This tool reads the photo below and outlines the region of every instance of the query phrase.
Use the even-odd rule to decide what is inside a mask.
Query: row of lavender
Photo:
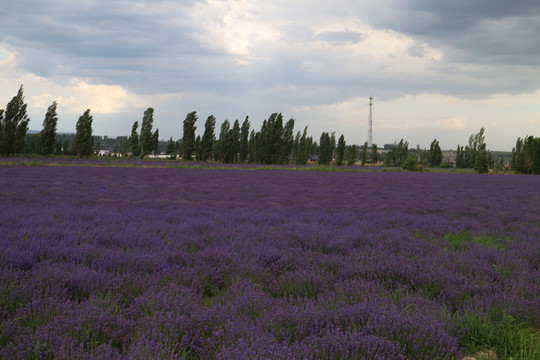
[[[458,359],[464,354],[459,342],[467,330],[461,323],[468,313],[489,316],[503,311],[518,320],[540,327],[540,179],[535,177],[451,174],[307,172],[293,171],[247,171],[241,170],[2,165],[0,171],[0,359],[84,359],[263,358]]]

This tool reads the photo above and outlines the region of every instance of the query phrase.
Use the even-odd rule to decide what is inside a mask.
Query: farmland
[[[193,168],[86,166],[67,163],[57,166],[0,165],[0,359],[233,359],[348,358],[371,359],[459,359],[473,352],[495,349],[501,358],[539,359],[538,331],[540,318],[540,177],[526,176],[384,172],[319,172],[305,171]]]

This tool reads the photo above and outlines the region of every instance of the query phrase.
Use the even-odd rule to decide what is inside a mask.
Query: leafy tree
[[[90,109],[87,109],[83,115],[79,117],[79,119],[76,125],[76,132],[75,139],[73,145],[73,149],[79,158],[83,157],[87,157],[93,155],[93,147],[92,126],[93,118],[90,114]]]
[[[408,143],[401,139],[399,143],[394,142],[392,148],[386,155],[384,161],[384,166],[401,166],[408,156]]]
[[[376,144],[372,144],[370,156],[371,161],[373,164],[377,164],[379,160],[379,156],[378,149]]]
[[[230,137],[229,142],[230,146],[229,153],[230,159],[229,157],[229,162],[231,163],[235,163],[237,159],[240,149],[240,139],[241,131],[239,121],[236,119],[233,125],[233,127],[228,135]]]
[[[345,155],[346,144],[343,133],[338,140],[338,141],[336,153],[336,165],[338,166],[342,166],[344,157]]]
[[[456,158],[455,163],[456,161],[456,168],[464,168],[465,166],[465,157],[464,150],[463,146],[458,145],[457,147]]]
[[[403,161],[402,165],[401,165],[404,170],[411,171],[422,171],[422,167],[418,164],[415,157],[411,156],[410,156],[404,161]]]
[[[476,157],[479,151],[486,151],[485,141],[485,137],[484,135],[485,129],[481,128],[477,134],[470,134],[468,145],[467,144],[463,150],[463,147],[458,155],[459,160],[456,160],[456,167],[471,168],[477,168],[477,162]],[[484,155],[485,154],[481,154],[482,158],[478,164],[483,163]],[[486,157],[487,159],[487,152]]]
[[[361,166],[364,166],[367,161],[367,160],[368,142],[365,142],[362,149],[361,164]]]
[[[131,134],[126,143],[126,152],[131,152],[133,156],[138,156],[140,155],[140,151],[139,136],[137,132],[138,127],[139,123],[138,121],[135,121],[132,127]]]
[[[248,146],[249,156],[249,162],[252,163],[257,161],[257,134],[260,134],[255,132],[253,129],[250,133]]]
[[[479,149],[477,149],[475,156],[475,164],[474,169],[479,173],[488,173],[489,168],[489,164],[488,155],[485,144],[482,144]]]
[[[335,153],[337,144],[335,134],[335,132],[332,132],[330,136],[330,150],[331,148],[330,155],[330,161],[331,163],[334,158],[335,160]]]
[[[159,139],[159,129],[157,129],[154,131],[152,145],[152,150],[154,154],[156,154],[158,153]]]
[[[182,156],[184,160],[191,160],[192,156],[195,151],[195,132],[196,128],[195,124],[198,118],[195,111],[188,113],[183,123],[183,128],[182,151]]]
[[[239,159],[241,163],[245,163],[248,157],[249,153],[249,146],[250,126],[249,117],[247,116],[242,124],[240,134],[239,158]]]
[[[439,142],[435,139],[434,139],[430,146],[429,155],[429,159],[428,161],[430,166],[434,166],[437,167],[441,166],[443,157],[442,151],[440,147]]]
[[[356,153],[357,155],[356,146],[354,145],[350,145],[347,151],[347,164],[348,166],[352,166],[355,165],[356,161]]]
[[[41,131],[41,135],[42,155],[48,155],[52,154],[55,150],[56,135],[58,118],[57,115],[57,103],[55,100],[48,109],[43,122],[43,130]]]
[[[203,136],[201,140],[201,152],[202,156],[201,160],[206,161],[209,159],[212,154],[214,144],[215,140],[215,132],[216,118],[211,114],[207,119],[205,123],[205,130]]]
[[[71,155],[72,153],[70,147],[70,140],[69,138],[65,138],[62,144],[62,153],[65,155]]]
[[[39,134],[30,134],[25,137],[24,147],[22,152],[26,154],[42,154],[42,150],[41,133],[37,133]]]
[[[154,148],[153,141],[154,143],[152,131],[153,123],[153,118],[154,108],[148,108],[144,113],[141,128],[140,136],[139,140],[140,148],[140,156],[144,157],[150,154]]]
[[[318,164],[321,165],[329,165],[331,161],[332,151],[331,142],[331,138],[329,133],[324,132],[321,134],[320,141],[320,147],[319,151]]]
[[[4,110],[2,109],[0,109],[0,154],[4,153],[3,152],[3,148],[4,128]]]
[[[274,113],[266,120],[264,120],[260,131],[256,133],[253,138],[252,149],[255,149],[255,161],[265,164],[279,164],[288,162],[288,157],[292,150],[293,140],[293,133],[294,121],[292,118],[284,128],[283,123],[283,117],[281,113]]]
[[[289,157],[292,153],[293,144],[294,140],[294,128],[295,120],[292,118],[287,121],[284,127],[282,133],[283,138],[281,142],[282,143],[282,147],[280,152],[281,154],[279,161],[279,163],[283,164],[287,164],[289,161]]]
[[[226,163],[230,162],[230,150],[232,145],[230,141],[231,139],[229,134],[230,130],[230,124],[229,120],[225,120],[221,126],[219,140],[218,139],[219,147],[218,156],[221,161]]]
[[[171,137],[167,145],[166,150],[166,154],[169,155],[175,155],[176,145],[172,137]]]
[[[302,134],[298,131],[294,141],[293,148],[293,158],[296,165],[304,165],[309,161],[310,151],[312,143],[312,138],[307,136],[307,131],[308,127],[306,126]]]
[[[201,161],[203,157],[202,150],[202,140],[200,135],[198,135],[195,142],[195,148],[196,160]]]
[[[532,136],[528,136],[523,139],[519,138],[516,143],[516,147],[512,151],[511,169],[516,173],[525,174],[540,174],[540,138],[536,138]]]
[[[23,86],[21,85],[16,96],[8,103],[5,112],[3,112],[3,116],[0,116],[0,153],[6,155],[11,154],[15,154],[22,149],[24,142],[24,138],[28,129],[29,119],[26,112],[27,106],[24,102]]]

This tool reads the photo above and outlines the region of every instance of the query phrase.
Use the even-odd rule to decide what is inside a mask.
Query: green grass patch
[[[465,350],[465,354],[472,354],[483,351],[490,350],[494,351],[497,355],[498,359],[517,360],[540,360],[540,334],[539,330],[532,327],[529,324],[517,322],[513,317],[503,312],[497,311],[488,316],[482,316],[471,313],[465,314],[462,325],[464,330],[464,334],[460,340],[460,344]]]
[[[466,249],[468,243],[473,243],[480,244],[486,246],[495,248],[499,250],[505,250],[512,239],[507,237],[505,238],[500,238],[496,236],[488,235],[481,235],[471,234],[466,228],[456,233],[449,233],[445,234],[444,238],[453,246],[453,249],[457,251]]]

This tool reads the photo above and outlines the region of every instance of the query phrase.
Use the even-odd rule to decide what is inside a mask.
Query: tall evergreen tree
[[[336,165],[338,166],[342,166],[344,157],[345,155],[346,144],[345,139],[343,134],[342,134],[339,139],[338,141],[336,153]]]
[[[206,161],[209,159],[212,154],[214,144],[215,140],[215,132],[216,118],[211,114],[207,119],[205,123],[205,130],[203,136],[201,140],[201,150],[202,156],[201,160]]]
[[[196,127],[195,124],[198,118],[195,111],[187,114],[183,124],[182,152],[182,156],[184,160],[191,160],[192,156],[195,151],[195,143],[196,139],[195,134]]]
[[[144,113],[142,122],[140,135],[139,139],[140,149],[140,156],[144,157],[148,155],[152,152],[153,148],[153,132],[152,134],[154,108],[148,108]]]
[[[5,155],[18,153],[17,152],[22,149],[24,142],[24,138],[28,129],[29,119],[26,112],[27,106],[24,102],[24,97],[23,86],[21,85],[16,96],[8,103],[5,112],[3,113],[3,117],[0,117],[1,121],[0,127],[1,131],[0,148],[0,152]]]
[[[58,117],[57,116],[57,103],[58,102],[54,101],[47,111],[43,123],[43,129],[40,134],[41,136],[42,154],[46,156],[52,154],[55,150],[56,137]]]
[[[83,157],[87,157],[93,155],[94,148],[93,147],[92,126],[93,118],[90,114],[90,109],[87,109],[83,115],[79,117],[79,119],[76,125],[76,133],[73,145],[73,149],[79,158]]]

